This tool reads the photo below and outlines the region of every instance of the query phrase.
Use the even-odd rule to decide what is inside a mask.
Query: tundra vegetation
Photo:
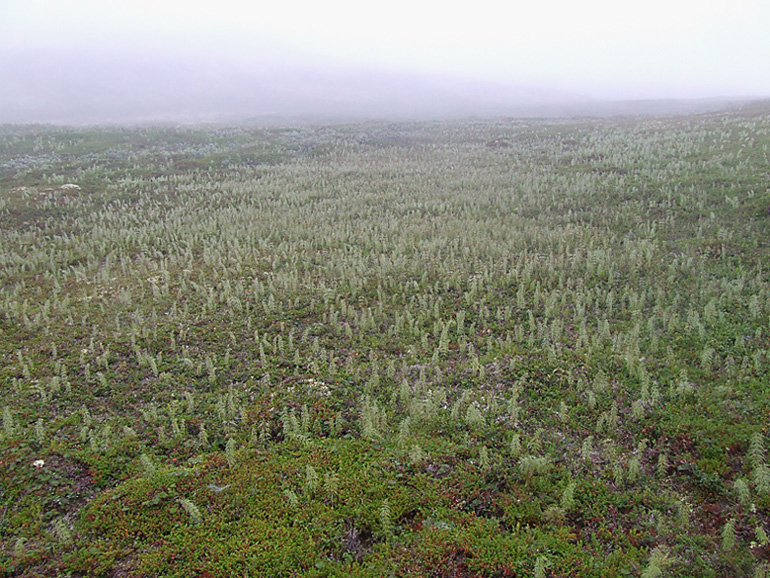
[[[108,128],[0,127],[0,544],[0,573],[10,576],[241,576],[717,577],[770,575],[770,489],[768,361],[770,357],[770,112],[759,110],[702,116],[606,120],[436,122],[287,128]]]

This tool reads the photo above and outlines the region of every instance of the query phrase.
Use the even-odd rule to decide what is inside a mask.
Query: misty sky
[[[205,54],[224,63],[312,67],[314,61],[381,69],[462,76],[569,92],[596,98],[665,98],[735,96],[770,96],[770,0],[555,0],[450,2],[446,0],[272,0],[267,2],[224,0],[200,2],[192,0],[0,0],[0,52],[23,55],[31,49],[75,48],[101,54],[133,52],[163,56]]]

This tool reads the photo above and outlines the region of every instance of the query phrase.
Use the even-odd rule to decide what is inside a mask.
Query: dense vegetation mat
[[[433,577],[766,576],[770,574],[769,357],[770,116],[758,108],[750,113],[659,119],[587,121],[489,121],[260,129],[0,127],[0,545],[0,573],[10,576],[418,576]]]

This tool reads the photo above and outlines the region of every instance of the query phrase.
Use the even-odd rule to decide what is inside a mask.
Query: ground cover
[[[0,571],[9,576],[767,576],[770,571],[770,469],[768,465],[770,288],[767,267],[770,208],[770,113],[754,110],[714,115],[652,119],[434,122],[286,128],[104,128],[0,127],[0,545]]]

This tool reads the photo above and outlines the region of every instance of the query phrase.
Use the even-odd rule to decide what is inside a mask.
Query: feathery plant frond
[[[145,477],[151,478],[154,477],[157,471],[156,467],[152,461],[145,453],[140,455],[140,462],[144,472]]]
[[[228,463],[229,468],[234,468],[236,464],[236,443],[233,438],[229,438],[226,444],[225,453],[226,459]]]
[[[326,493],[331,496],[335,496],[339,489],[339,475],[334,472],[325,472],[324,479],[323,488]]]
[[[638,478],[641,472],[641,462],[637,456],[634,456],[629,459],[628,466],[628,473],[627,478],[630,483],[635,482]]]
[[[729,519],[725,524],[721,532],[721,549],[724,551],[728,551],[735,547],[736,542],[735,527],[736,519]]]
[[[591,455],[593,451],[593,443],[594,437],[589,435],[583,442],[581,448],[581,458],[587,462],[591,460]]]
[[[363,437],[370,440],[375,440],[380,438],[383,432],[387,427],[387,423],[383,412],[379,407],[376,401],[367,395],[362,398],[362,405],[360,414],[361,430]]]
[[[3,411],[3,430],[6,437],[12,437],[15,431],[15,425],[13,417],[8,406],[4,406]]]
[[[288,488],[285,488],[282,492],[284,496],[288,500],[291,507],[296,508],[299,506],[299,499],[295,492]]]
[[[622,463],[620,461],[616,461],[613,465],[612,470],[613,480],[616,487],[622,488],[624,484],[625,474]]]
[[[755,567],[754,571],[753,578],[770,578],[770,563],[766,562],[762,562]]]
[[[399,431],[397,440],[400,447],[403,447],[410,435],[410,430],[411,422],[409,417],[405,417],[402,421],[399,426]]]
[[[757,432],[752,435],[750,440],[748,454],[752,464],[755,468],[760,465],[765,463],[765,455],[764,436],[761,432]]]
[[[72,534],[65,520],[61,518],[57,518],[53,523],[53,531],[56,537],[60,543],[65,544],[69,544],[72,540]]]
[[[569,420],[569,408],[566,403],[562,400],[559,405],[559,409],[557,413],[559,418],[562,423],[567,423]]]
[[[554,524],[561,524],[564,522],[566,515],[566,511],[560,506],[555,504],[551,504],[543,513],[543,518],[547,521]]]
[[[193,394],[189,391],[184,391],[184,397],[186,405],[186,411],[190,414],[194,414],[195,410],[195,403]]]
[[[303,420],[297,417],[296,412],[293,408],[286,408],[282,413],[283,430],[285,439],[296,441],[305,446],[309,444],[311,440],[310,432],[307,430],[308,419]]]
[[[545,428],[538,428],[532,436],[527,443],[527,448],[530,453],[534,454],[540,451],[542,447],[543,443],[542,437],[545,431]]]
[[[198,438],[198,442],[201,447],[208,447],[209,441],[205,427],[202,423],[199,430]]]
[[[509,445],[509,450],[510,454],[514,457],[518,457],[521,453],[522,449],[521,441],[521,437],[519,433],[514,433],[511,438]]]
[[[311,464],[306,464],[305,486],[308,492],[308,493],[312,494],[318,489],[320,481],[319,475],[315,469]]]
[[[760,524],[755,527],[755,535],[756,541],[759,546],[764,547],[770,544],[770,539],[767,534],[762,525]]]
[[[570,481],[565,488],[562,494],[560,502],[561,507],[566,511],[569,511],[573,509],[576,503],[574,496],[576,488],[576,484],[574,481]]]
[[[25,545],[28,540],[24,537],[18,537],[14,543],[13,554],[14,558],[18,561],[23,559],[26,554],[26,547]]]
[[[770,495],[770,468],[767,464],[761,463],[754,468],[752,477],[756,492],[760,495],[765,496]]]
[[[476,430],[483,429],[486,423],[484,416],[477,404],[471,402],[466,409],[465,420],[466,424],[472,429]]]
[[[412,465],[418,465],[422,463],[425,459],[425,454],[421,448],[418,444],[414,444],[411,449],[409,453],[409,458]]]
[[[194,524],[198,524],[202,522],[203,518],[201,513],[199,509],[190,499],[186,498],[178,498],[177,502],[178,501],[184,510],[188,515],[190,519]]]
[[[662,575],[664,570],[670,565],[674,563],[674,559],[671,559],[669,549],[665,546],[660,545],[654,548],[650,553],[650,557],[647,565],[640,578],[657,578]]]
[[[479,450],[479,466],[481,470],[488,470],[490,466],[490,456],[488,448],[484,445],[482,445]]]
[[[548,457],[544,456],[525,455],[520,458],[519,463],[519,469],[526,481],[529,482],[535,474],[546,474],[550,469],[552,464]]]
[[[392,518],[391,511],[388,500],[386,498],[380,507],[379,512],[380,521],[385,535],[391,535],[393,530],[392,525]]]
[[[748,507],[751,503],[751,497],[749,487],[745,480],[741,478],[737,478],[733,484],[733,488],[737,495],[739,501],[744,507]]]
[[[38,418],[35,423],[35,431],[36,441],[38,446],[42,447],[45,442],[45,431],[44,422],[43,418]]]

